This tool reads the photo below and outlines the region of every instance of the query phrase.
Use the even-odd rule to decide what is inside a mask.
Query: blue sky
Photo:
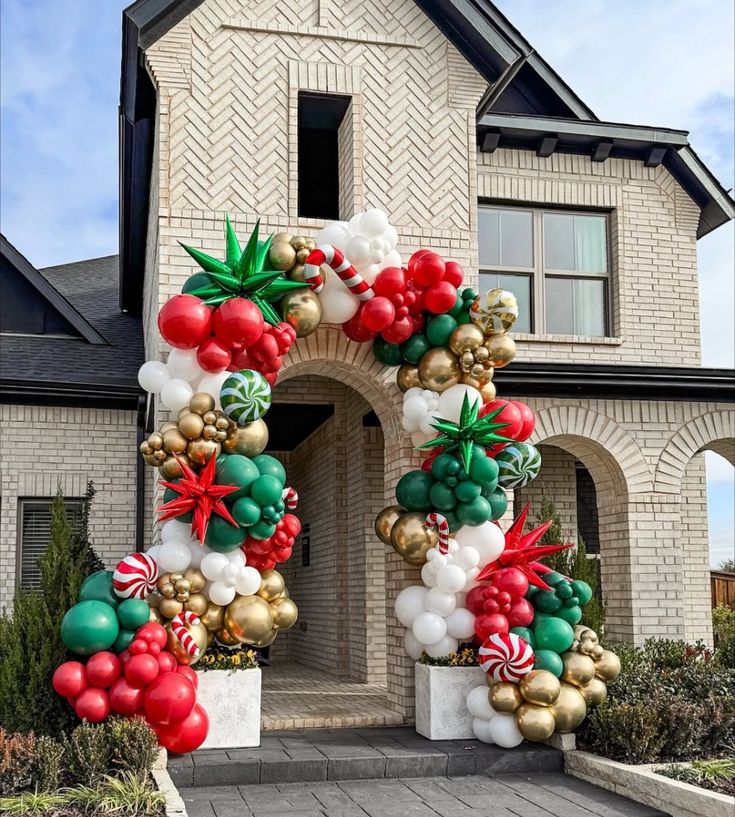
[[[0,211],[3,232],[35,265],[42,266],[117,252],[117,127],[122,3],[101,0],[4,0],[0,36],[0,136],[2,140]],[[735,59],[733,55],[733,0],[504,0],[495,0],[510,20],[602,119],[689,129],[693,146],[727,189],[734,186]],[[703,353],[705,366],[734,366],[735,353],[733,252],[735,229],[732,223],[699,242]],[[733,469],[721,458],[707,454],[713,563],[732,554],[735,523],[733,516]]]

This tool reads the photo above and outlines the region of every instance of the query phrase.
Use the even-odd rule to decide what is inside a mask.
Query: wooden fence
[[[711,588],[712,606],[715,607],[719,604],[722,604],[734,610],[735,610],[735,573],[731,573],[718,571],[710,571],[711,583]]]

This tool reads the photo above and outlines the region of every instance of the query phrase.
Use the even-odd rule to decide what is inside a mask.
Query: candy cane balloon
[[[171,630],[174,635],[179,641],[186,652],[192,657],[196,657],[199,653],[199,648],[190,632],[186,628],[186,624],[198,625],[201,622],[197,615],[190,611],[182,611],[175,616],[171,622]]]
[[[115,594],[121,598],[131,598],[145,599],[148,595],[155,588],[158,577],[158,564],[149,554],[136,552],[124,557],[118,564],[113,574],[112,584]]]
[[[449,550],[449,525],[447,519],[442,515],[435,512],[431,512],[427,516],[424,524],[427,529],[437,527],[439,536],[438,549],[440,553],[447,554]]]
[[[372,288],[349,262],[340,250],[329,244],[324,244],[311,251],[305,262],[304,271],[304,278],[311,288],[317,293],[321,292],[324,286],[324,281],[321,274],[321,265],[326,264],[333,270],[351,292],[361,301],[366,301],[375,296]]]
[[[293,487],[288,487],[283,490],[282,495],[282,499],[286,502],[287,510],[294,510],[297,508],[299,499],[298,493],[296,491]]]

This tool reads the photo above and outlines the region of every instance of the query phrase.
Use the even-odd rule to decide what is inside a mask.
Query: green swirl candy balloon
[[[501,487],[507,489],[512,489],[523,487],[537,477],[541,467],[541,456],[539,451],[532,443],[518,442],[507,446],[494,457],[499,468],[498,477],[498,482]]]
[[[224,381],[220,391],[220,401],[225,414],[232,420],[242,426],[262,418],[271,406],[271,388],[265,377],[260,373],[249,369],[245,369],[234,373]]]

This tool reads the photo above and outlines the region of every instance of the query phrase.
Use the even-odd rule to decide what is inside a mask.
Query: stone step
[[[431,741],[419,736],[412,727],[308,730],[269,733],[262,738],[260,747],[250,749],[204,750],[185,755],[170,755],[167,770],[178,788],[368,779],[509,774],[528,774],[542,772],[558,772],[563,770],[563,752],[547,746],[525,743],[512,750],[503,749],[473,740]]]

